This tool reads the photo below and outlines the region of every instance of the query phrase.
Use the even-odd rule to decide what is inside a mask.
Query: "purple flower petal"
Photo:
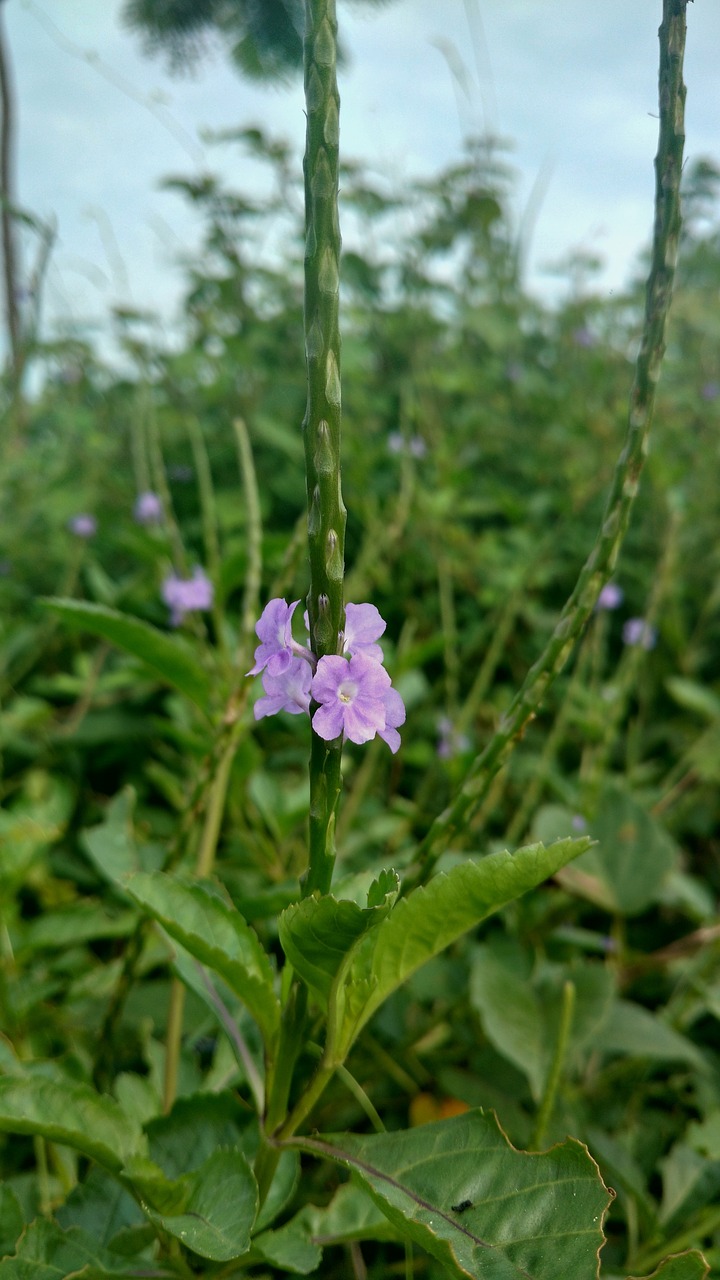
[[[256,633],[261,642],[254,652],[255,664],[246,675],[257,675],[267,667],[271,675],[280,677],[288,668],[292,658],[292,637],[291,626],[292,616],[299,600],[288,605],[284,599],[277,598],[272,600],[266,605],[256,626]]]
[[[345,611],[345,625],[343,635],[343,651],[352,655],[362,652],[380,663],[383,659],[383,652],[381,646],[375,643],[387,627],[376,606],[368,603],[357,605],[348,602]]]
[[[312,674],[309,664],[300,658],[292,658],[287,669],[279,676],[273,675],[267,669],[263,674],[262,681],[265,695],[255,703],[254,714],[256,720],[275,714],[282,710],[295,714],[309,713]]]

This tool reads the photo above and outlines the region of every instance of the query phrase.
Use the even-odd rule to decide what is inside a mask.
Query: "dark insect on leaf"
[[[459,1214],[463,1213],[473,1206],[473,1201],[466,1199],[457,1204],[451,1206],[452,1211]]]

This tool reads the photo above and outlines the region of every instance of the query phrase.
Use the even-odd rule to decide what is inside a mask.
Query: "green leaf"
[[[333,1135],[326,1138],[297,1140],[304,1148],[350,1169],[397,1229],[442,1262],[449,1276],[504,1280],[532,1276],[533,1280],[558,1280],[558,1259],[562,1259],[561,1274],[574,1280],[596,1280],[599,1250],[603,1242],[602,1222],[611,1198],[586,1147],[572,1139],[540,1155],[518,1152],[510,1146],[494,1118],[477,1109],[454,1118],[407,1131],[376,1135]]]
[[[52,1220],[38,1218],[27,1229],[19,1242],[15,1256],[0,1261],[0,1280],[63,1280],[66,1276],[81,1280],[115,1280],[119,1277],[131,1277],[137,1274],[137,1266],[121,1256],[104,1248],[89,1234],[76,1226],[64,1231]]]
[[[343,1061],[355,1036],[381,1004],[420,967],[505,904],[539,884],[589,847],[588,838],[560,840],[546,849],[541,843],[524,847],[513,854],[503,851],[476,862],[461,863],[401,900],[379,925],[358,940],[341,968],[333,989],[338,1036],[329,1048],[335,1061]]]
[[[147,1123],[146,1128],[150,1155],[171,1179],[194,1171],[218,1148],[241,1147],[247,1156],[253,1155],[246,1145],[245,1134],[249,1127],[249,1116],[246,1108],[230,1093],[205,1093],[190,1094],[177,1099],[169,1114],[156,1116]]]
[[[707,1070],[707,1064],[700,1050],[687,1038],[642,1006],[630,1001],[614,1000],[597,1046],[600,1052],[671,1061],[682,1061],[702,1070]]]
[[[250,1233],[258,1208],[258,1188],[252,1171],[244,1155],[238,1150],[215,1150],[194,1173],[184,1180],[189,1188],[183,1212],[177,1214],[159,1213],[148,1206],[144,1209],[151,1220],[201,1257],[220,1262],[241,1256],[250,1248]]]
[[[22,930],[21,948],[36,951],[42,949],[61,950],[93,940],[126,937],[131,933],[137,921],[137,913],[133,910],[111,916],[101,904],[88,898],[48,912],[29,922]]]
[[[631,1276],[627,1280],[704,1280],[709,1274],[710,1268],[702,1254],[694,1250],[666,1258],[650,1276],[644,1277]]]
[[[61,837],[72,812],[75,797],[71,788],[66,780],[38,770],[33,770],[26,773],[23,790],[10,808],[0,809],[0,893],[7,894],[7,886],[21,883],[28,868],[35,858],[46,850]]]
[[[608,910],[630,916],[638,914],[661,897],[664,881],[678,862],[678,848],[668,833],[635,799],[616,784],[608,784],[601,793],[597,815],[590,825],[590,833],[597,843],[578,863],[562,872],[558,879],[564,886],[589,898]]]
[[[105,606],[67,599],[47,598],[42,602],[71,626],[105,638],[152,669],[156,676],[188,697],[206,714],[211,694],[211,683],[208,675],[188,645],[178,636],[170,636],[144,621]]]
[[[695,711],[712,721],[720,721],[720,697],[705,686],[688,678],[676,676],[666,677],[665,683],[666,687],[676,702],[681,706],[689,710]]]
[[[326,1001],[333,981],[346,954],[359,938],[388,914],[396,900],[399,889],[399,880],[395,872],[384,872],[372,884],[368,892],[368,906],[362,909],[354,901],[316,894],[290,906],[281,915],[278,924],[281,943],[288,959],[303,980]]]
[[[679,1233],[687,1230],[690,1223],[699,1216],[702,1209],[709,1204],[716,1204],[720,1193],[720,1160],[709,1159],[682,1142],[676,1142],[666,1156],[659,1161],[663,1182],[663,1193],[660,1217],[666,1239],[672,1240]]]
[[[244,1003],[257,1022],[269,1048],[274,1045],[279,1030],[280,1008],[274,989],[271,965],[254,932],[235,908],[227,904],[203,885],[185,883],[162,872],[148,873],[139,872],[127,878],[125,886],[130,894],[166,931],[170,936],[200,961],[222,977],[231,989]]]
[[[253,1255],[257,1253],[260,1259],[271,1264],[285,1272],[306,1275],[316,1271],[322,1259],[322,1247],[311,1238],[309,1228],[299,1214],[297,1217],[278,1229],[265,1231],[253,1238],[252,1243]]]
[[[124,1186],[112,1176],[95,1165],[83,1183],[75,1186],[65,1202],[56,1212],[57,1223],[65,1230],[72,1227],[79,1227],[93,1237],[100,1245],[112,1247],[115,1238],[145,1222],[137,1203]]]
[[[299,1211],[310,1224],[313,1236],[328,1244],[336,1244],[367,1240],[398,1240],[399,1234],[366,1190],[351,1181],[341,1185],[328,1205],[321,1209],[310,1205]]]
[[[17,1240],[23,1230],[24,1220],[22,1210],[15,1194],[9,1186],[0,1183],[0,1257],[13,1251]]]
[[[81,832],[81,843],[101,876],[112,884],[122,886],[125,877],[139,869],[140,865],[133,830],[133,815],[135,803],[135,791],[130,787],[126,787],[109,802],[105,814],[105,820],[99,825]]]
[[[481,1016],[484,1030],[492,1044],[527,1076],[536,1102],[541,1097],[556,1044],[564,982],[569,979],[575,987],[575,1001],[566,1058],[568,1068],[572,1066],[573,1059],[587,1045],[594,1046],[610,1007],[614,989],[613,975],[603,964],[588,962],[564,966],[544,964],[532,972],[532,958],[511,939],[495,937],[474,949],[470,980],[470,1001]]]
[[[144,1139],[140,1129],[115,1101],[97,1093],[88,1086],[67,1080],[60,1082],[39,1076],[25,1077],[0,1077],[0,1130],[12,1133],[37,1134],[80,1151],[110,1170],[117,1173],[131,1156],[143,1149]]]

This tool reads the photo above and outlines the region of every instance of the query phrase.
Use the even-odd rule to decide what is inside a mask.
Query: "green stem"
[[[307,483],[310,584],[307,600],[312,650],[318,657],[341,652],[339,634],[344,625],[343,579],[346,512],[341,493],[340,458],[341,391],[340,374],[339,298],[340,237],[337,200],[338,185],[339,98],[336,75],[337,39],[335,0],[307,0],[304,54],[307,127],[304,165],[306,225],[304,325],[308,391],[303,430]],[[309,867],[304,892],[329,891],[335,859],[334,831],[335,813],[340,791],[341,739],[327,743],[313,733],[310,766],[310,826]]]
[[[262,522],[257,478],[249,435],[245,422],[239,418],[233,421],[244,494],[246,517],[247,564],[242,608],[240,650],[240,666],[243,670],[246,665],[245,659],[252,651],[255,625],[258,615],[262,566]]]
[[[172,1109],[177,1092],[178,1068],[182,1038],[185,997],[185,987],[179,979],[175,977],[172,979],[167,1025],[164,1076],[163,1109],[166,1114]]]
[[[665,327],[670,306],[681,222],[679,192],[683,157],[685,88],[682,76],[687,0],[663,0],[663,20],[659,31],[660,47],[659,99],[660,126],[656,168],[655,222],[642,337],[631,394],[625,443],[617,463],[602,523],[593,547],[550,640],[517,693],[490,742],[473,763],[463,783],[450,805],[437,817],[417,850],[415,869],[406,880],[405,891],[427,880],[443,850],[479,808],[495,777],[521,737],[524,727],[536,712],[553,681],[564,666],[592,612],[601,589],[614,570],[627,529],[649,443],[649,433],[665,344]]]
[[[548,1074],[543,1096],[536,1120],[530,1146],[531,1150],[540,1150],[552,1113],[555,1102],[567,1051],[575,1003],[576,988],[572,981],[568,980],[563,985],[560,1020],[553,1057]]]

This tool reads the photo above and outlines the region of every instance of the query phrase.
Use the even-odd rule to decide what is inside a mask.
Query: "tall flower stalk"
[[[335,0],[307,0],[304,55],[307,128],[304,167],[306,223],[304,324],[308,387],[307,406],[303,426],[307,484],[310,584],[307,601],[312,649],[317,658],[341,653],[340,633],[344,624],[343,584],[346,513],[341,490],[340,457],[341,398],[339,316],[339,263],[341,242],[338,213],[339,96],[336,77],[337,35]],[[341,739],[327,742],[313,732],[310,767],[310,824],[309,867],[304,887],[306,893],[329,891],[335,858],[334,827],[340,788]]]
[[[649,435],[665,343],[665,329],[671,301],[681,224],[680,189],[684,142],[684,108],[686,91],[683,79],[687,0],[663,0],[663,19],[659,31],[660,52],[659,91],[660,122],[658,151],[655,162],[656,178],[655,214],[651,266],[647,284],[644,324],[630,399],[626,439],[616,467],[602,523],[593,547],[548,644],[528,674],[490,741],[473,763],[464,782],[451,804],[436,818],[419,847],[413,872],[403,883],[406,890],[428,879],[448,841],[464,828],[481,806],[495,778],[572,652],[603,587],[612,575],[627,528],[649,444]]]

